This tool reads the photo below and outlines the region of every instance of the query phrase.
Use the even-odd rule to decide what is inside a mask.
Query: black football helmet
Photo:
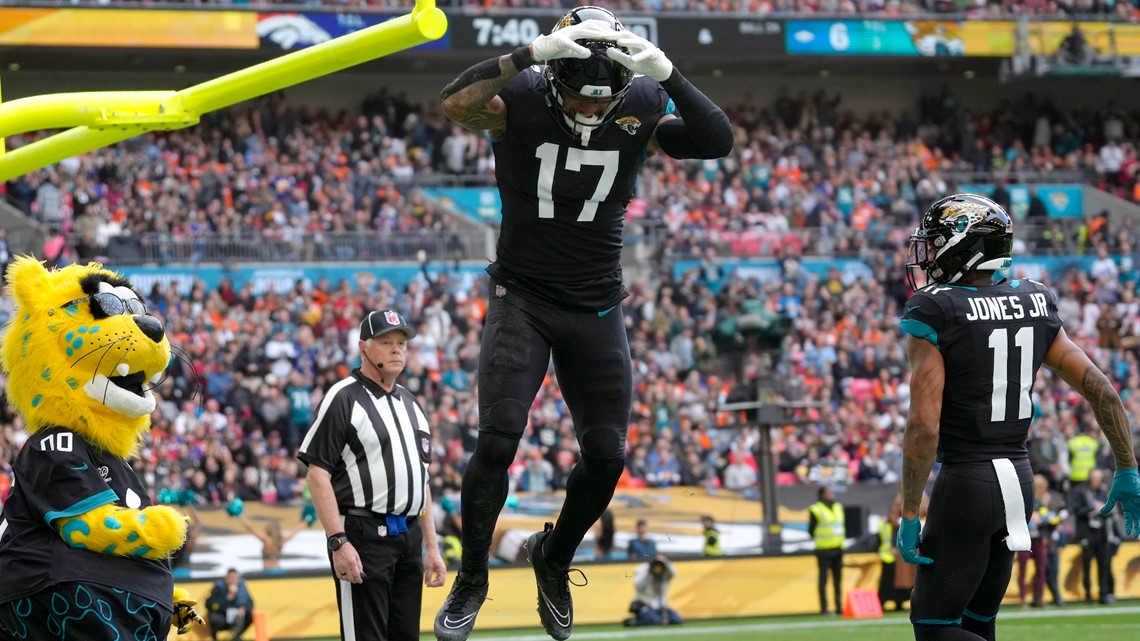
[[[942,199],[931,205],[922,216],[919,227],[911,235],[906,273],[908,283],[912,289],[918,289],[917,270],[925,274],[925,284],[953,284],[970,272],[1004,269],[1011,265],[1013,233],[1011,218],[1001,206],[986,197],[973,194],[955,194]]]
[[[609,48],[619,46],[614,43],[602,41],[577,41],[592,51],[592,56],[584,59],[570,58],[550,60],[543,71],[548,90],[547,103],[555,113],[556,117],[572,135],[581,136],[584,144],[588,144],[590,134],[607,123],[615,113],[632,83],[633,72],[608,57],[606,52]],[[622,23],[607,9],[594,6],[582,6],[571,10],[562,17],[555,27],[555,31],[588,20],[600,20],[606,22],[616,31],[624,31]],[[590,116],[567,113],[564,103],[565,96],[581,101],[602,103],[606,106],[598,115]]]

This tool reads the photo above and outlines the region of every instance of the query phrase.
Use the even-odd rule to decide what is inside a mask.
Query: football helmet
[[[918,271],[924,272],[926,284],[946,284],[955,283],[972,271],[989,271],[1007,268],[1011,265],[1013,230],[1011,218],[1001,206],[986,197],[973,194],[956,194],[944,198],[931,205],[922,216],[919,227],[911,234],[906,272],[907,280],[912,289],[918,289]]]
[[[551,60],[547,63],[543,73],[548,89],[547,103],[561,124],[573,135],[580,136],[584,145],[588,145],[591,134],[611,119],[629,89],[634,74],[629,69],[609,58],[606,53],[609,48],[619,46],[612,42],[598,41],[576,41],[590,50],[592,55],[586,59],[566,58]],[[557,23],[554,31],[589,20],[603,20],[616,31],[624,31],[624,26],[609,10],[595,6],[583,6],[570,10]],[[602,108],[592,116],[567,111],[566,98],[572,98],[577,102],[597,103]]]

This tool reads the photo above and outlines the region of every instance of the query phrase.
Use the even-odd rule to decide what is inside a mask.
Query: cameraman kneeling
[[[630,607],[630,612],[635,615],[624,620],[623,625],[632,626],[683,624],[683,620],[677,612],[668,606],[668,594],[670,582],[675,575],[674,567],[663,554],[659,553],[653,559],[639,566],[634,575],[635,598]]]

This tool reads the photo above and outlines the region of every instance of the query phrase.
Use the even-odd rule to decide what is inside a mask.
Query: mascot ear
[[[50,290],[49,274],[42,262],[30,256],[17,256],[8,268],[6,273],[7,281],[11,285],[13,298],[22,307],[28,307],[30,302],[34,300],[38,294]]]

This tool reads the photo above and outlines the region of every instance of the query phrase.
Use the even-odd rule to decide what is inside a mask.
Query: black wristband
[[[511,60],[517,71],[521,72],[528,67],[532,66],[535,62],[531,51],[529,45],[525,46],[521,46],[512,51],[510,55]]]
[[[328,539],[332,539],[336,537],[345,537],[346,539],[346,532],[342,531],[343,532],[336,533],[331,535],[326,538]]]

